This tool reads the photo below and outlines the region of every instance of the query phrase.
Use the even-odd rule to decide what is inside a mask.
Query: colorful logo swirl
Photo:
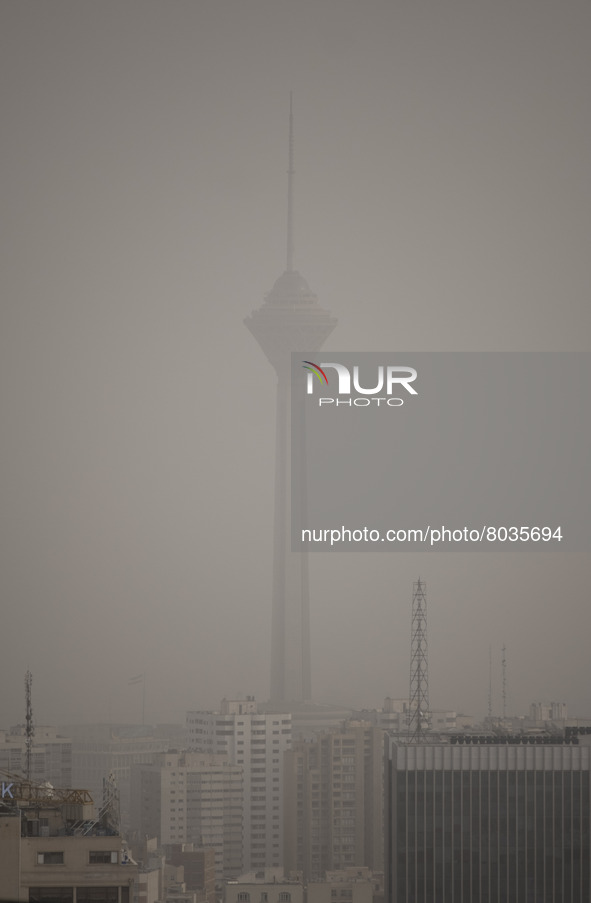
[[[312,362],[308,361],[302,361],[303,368],[314,374],[318,378],[321,383],[321,385],[324,380],[324,384],[328,385],[328,380],[326,375],[322,369]]]

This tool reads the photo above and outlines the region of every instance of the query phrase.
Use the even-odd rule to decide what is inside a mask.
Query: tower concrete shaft
[[[306,281],[293,267],[293,118],[290,105],[288,192],[287,269],[276,281],[261,307],[245,320],[245,324],[258,342],[277,374],[275,483],[272,604],[271,702],[305,702],[311,700],[311,677],[308,561],[307,553],[291,552],[291,351],[311,352],[318,351],[335,326],[337,321],[321,308]],[[303,430],[298,432],[297,441],[304,443]]]

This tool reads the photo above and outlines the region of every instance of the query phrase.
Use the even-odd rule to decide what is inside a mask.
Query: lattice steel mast
[[[420,578],[413,585],[411,640],[410,683],[409,702],[409,741],[421,743],[430,727],[428,675],[427,618],[426,585]]]
[[[27,781],[31,781],[31,769],[32,749],[34,733],[32,706],[32,674],[28,669],[25,676],[26,709],[25,730],[25,776]]]
[[[287,243],[286,272],[293,272],[294,244],[294,217],[293,194],[295,169],[294,168],[294,144],[293,121],[293,101],[292,92],[290,92],[289,127],[288,171],[288,189],[287,212]]]
[[[493,709],[492,702],[492,650],[489,644],[489,677],[488,700],[488,719],[490,723],[492,720]]]
[[[507,699],[506,684],[506,647],[503,643],[502,652],[502,716],[504,721],[506,717],[506,703]]]

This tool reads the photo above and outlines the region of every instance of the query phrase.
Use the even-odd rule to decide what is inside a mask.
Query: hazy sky
[[[183,720],[186,708],[210,707],[238,691],[268,698],[275,375],[243,323],[284,269],[288,102],[293,89],[296,124],[296,266],[338,321],[327,350],[590,350],[590,160],[591,8],[587,0],[445,0],[315,0],[258,2],[215,0],[4,1],[0,9],[2,77],[1,408],[1,586],[0,728],[24,718],[24,671],[32,669],[36,721],[139,720],[142,688],[127,681],[145,670],[148,720]],[[571,713],[591,716],[589,648],[591,565],[583,556],[524,554],[313,555],[311,566],[313,681],[315,700],[378,707],[385,695],[407,695],[412,584],[419,575],[428,582],[431,706],[484,715],[487,703],[489,643],[494,655],[495,709],[500,707],[500,648],[507,643],[508,711],[523,711],[533,699],[567,700]]]

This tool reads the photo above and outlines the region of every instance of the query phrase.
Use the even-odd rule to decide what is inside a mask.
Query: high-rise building
[[[386,738],[385,898],[388,903],[567,903],[587,903],[591,898],[591,790],[590,783],[591,747],[560,743],[509,742],[491,738],[471,738],[469,743],[400,744],[390,737]]]
[[[529,716],[531,721],[536,722],[555,722],[553,723],[565,722],[568,718],[568,708],[566,703],[562,702],[551,702],[547,703],[539,702],[535,702],[530,704],[530,712]]]
[[[334,903],[338,901],[342,903],[373,903],[374,900],[381,899],[383,890],[378,876],[374,876],[370,870],[364,867],[354,867],[352,868],[327,872],[325,880],[316,882],[307,882],[307,903]]]
[[[398,699],[386,696],[382,709],[364,709],[352,712],[352,717],[358,720],[366,721],[380,728],[384,731],[398,733],[408,734],[409,712],[409,702],[408,698],[402,699]]]
[[[151,763],[154,755],[171,747],[171,740],[158,734],[154,726],[98,724],[69,725],[66,729],[72,740],[72,772],[74,785],[90,790],[98,809],[102,804],[104,780],[111,776],[114,780],[119,794],[121,823],[124,830],[129,827],[130,793],[130,769],[133,764]]]
[[[284,751],[291,749],[291,715],[287,713],[280,714],[260,713],[253,696],[243,700],[223,700],[219,712],[187,712],[187,735],[190,749],[201,752],[222,754],[244,771],[244,871],[278,867],[283,864],[283,797]]]
[[[35,728],[30,757],[30,779],[37,782],[47,781],[57,788],[72,786],[72,740],[59,734],[57,728],[51,726],[39,725]],[[19,776],[26,776],[26,734],[24,725],[10,727],[10,731],[0,731],[0,770]]]
[[[287,251],[286,269],[266,296],[263,305],[245,320],[245,324],[258,342],[277,374],[275,491],[272,602],[271,683],[270,698],[275,704],[311,701],[311,678],[308,565],[307,553],[291,552],[291,497],[290,493],[291,445],[291,410],[290,399],[291,365],[290,353],[294,351],[314,352],[319,349],[336,325],[336,320],[321,308],[306,281],[293,267],[293,118],[290,104],[288,188]]]
[[[256,874],[246,874],[242,876],[235,882],[226,882],[224,886],[223,903],[304,903],[305,893],[302,882],[295,877],[285,877],[281,869],[268,869],[266,870],[257,870]]]
[[[291,752],[286,754],[285,831],[285,869],[301,872],[305,881],[322,880],[328,870],[365,866],[381,872],[383,860],[382,808],[383,804],[383,731],[368,723],[350,721],[343,729],[320,733],[313,742],[300,741],[295,743]]]
[[[243,785],[242,768],[231,763],[226,755],[207,754],[171,751],[155,755],[153,764],[139,764],[131,767],[131,812],[132,826],[141,836],[157,837],[160,845],[192,843],[196,846],[214,849],[216,876],[218,880],[235,877],[243,872]]]

